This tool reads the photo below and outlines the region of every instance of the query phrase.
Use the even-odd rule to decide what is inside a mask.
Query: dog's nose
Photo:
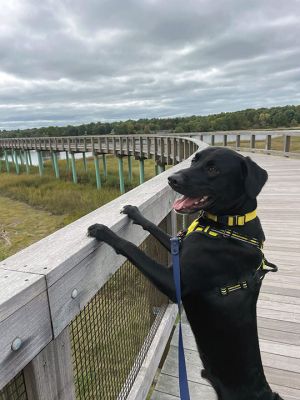
[[[182,174],[176,173],[168,177],[168,181],[170,185],[176,185],[174,186],[180,185],[184,183],[184,178]]]

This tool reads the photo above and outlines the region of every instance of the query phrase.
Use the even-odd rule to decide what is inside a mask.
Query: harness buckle
[[[232,236],[233,232],[232,230],[225,230],[222,232],[222,236],[225,238],[230,238]]]
[[[220,294],[223,296],[228,296],[229,294],[229,292],[228,287],[222,287],[224,288],[220,288]]]

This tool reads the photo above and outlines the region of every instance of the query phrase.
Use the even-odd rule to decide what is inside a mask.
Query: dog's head
[[[256,197],[260,192],[268,177],[267,172],[256,164],[251,158],[242,156],[242,155],[230,149],[214,147],[209,147],[204,150],[196,153],[189,168],[184,169],[168,177],[170,186],[177,192],[184,196],[174,202],[174,208],[177,212],[184,213],[194,213],[202,209],[217,214],[224,214],[236,209],[237,206],[251,200],[255,201]]]

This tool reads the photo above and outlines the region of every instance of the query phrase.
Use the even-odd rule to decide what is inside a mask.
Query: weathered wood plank
[[[52,339],[52,330],[49,312],[47,293],[43,292],[34,298],[24,306],[20,308],[7,318],[0,323],[0,389],[4,386],[36,356]],[[12,351],[12,343],[16,338],[20,338],[22,342],[20,349],[16,351]]]
[[[39,275],[22,272],[11,271],[0,267],[0,323],[5,319],[42,292],[46,290],[46,283],[45,278]]]
[[[177,396],[175,396],[161,392],[160,392],[156,390],[152,393],[151,400],[177,400],[180,398]]]
[[[65,328],[63,332],[54,340],[49,343],[25,368],[24,371],[25,382],[28,400],[75,400],[75,391],[73,379],[72,356],[69,332],[69,328]]]
[[[193,400],[217,400],[217,398],[214,390],[211,386],[205,385],[200,384],[189,380],[189,387],[191,398]],[[156,390],[165,393],[175,396],[179,397],[179,387],[178,378],[172,376],[161,374],[157,383]]]

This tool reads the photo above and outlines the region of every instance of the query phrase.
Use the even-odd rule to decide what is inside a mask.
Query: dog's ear
[[[246,192],[250,198],[256,198],[259,193],[266,182],[268,178],[267,171],[262,168],[258,165],[249,157],[245,157],[243,161],[242,168],[245,179],[245,188]]]

